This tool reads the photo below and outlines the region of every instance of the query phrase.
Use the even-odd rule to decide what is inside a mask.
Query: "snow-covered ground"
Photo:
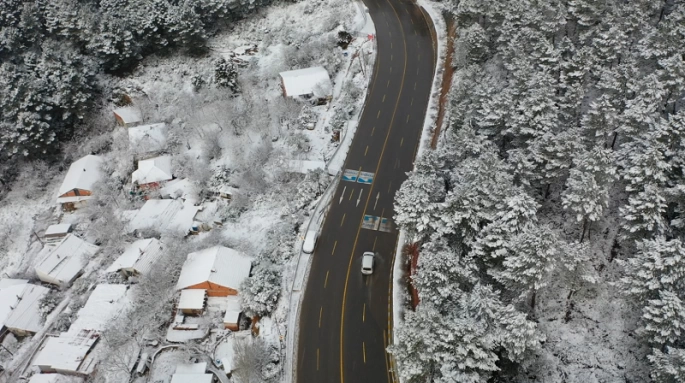
[[[330,170],[344,159],[363,102],[374,57],[374,46],[361,37],[355,38],[345,50],[336,46],[338,31],[364,36],[371,27],[359,4],[340,0],[308,1],[280,4],[262,9],[210,39],[210,55],[203,57],[176,55],[147,58],[133,73],[123,78],[107,78],[112,87],[125,91],[141,111],[146,124],[164,122],[168,125],[168,144],[165,153],[173,156],[172,167],[175,176],[186,180],[200,197],[187,200],[204,208],[194,217],[212,229],[185,240],[193,248],[203,248],[205,243],[223,243],[260,260],[279,243],[270,242],[274,234],[293,222],[303,236],[309,209],[314,210],[316,194],[297,197],[302,175],[294,174],[288,167],[291,160],[317,161]],[[102,125],[93,131],[104,132],[68,146],[67,163],[94,151],[106,161],[105,186],[96,190],[93,204],[71,213],[64,213],[54,204],[67,167],[49,166],[39,163],[25,165],[12,190],[0,201],[0,269],[3,276],[34,278],[33,268],[38,261],[45,228],[54,223],[72,223],[75,227],[74,234],[102,246],[80,279],[89,286],[108,281],[112,276],[103,272],[134,238],[123,233],[126,220],[146,202],[130,192],[130,174],[137,166],[129,150],[127,128],[117,127],[109,109],[100,112]],[[321,65],[328,71],[333,82],[332,99],[326,105],[314,106],[283,98],[278,72]],[[290,304],[289,300],[299,256],[281,264],[282,288],[281,298],[274,313],[260,322],[260,337],[284,353]],[[218,342],[226,331],[219,329],[189,346],[161,351],[152,366],[151,381],[169,381],[175,364],[187,361],[197,350],[212,356],[212,342]],[[16,360],[3,360],[1,365],[18,367],[16,374],[31,375],[30,356],[42,340],[42,335],[23,339],[10,345]],[[214,85],[215,62],[221,58],[237,63],[239,92],[232,98],[228,89]],[[98,381],[123,382],[129,378],[102,368]],[[228,185],[238,191],[229,202],[218,197],[217,193]],[[150,354],[164,347],[165,339],[146,339]],[[81,305],[65,300],[60,309],[72,315]],[[294,240],[297,234],[292,232],[293,253],[300,253],[301,242]],[[363,54],[368,68],[362,72],[358,56]],[[339,130],[342,144],[332,139]],[[163,313],[164,320],[171,321],[171,313]],[[216,219],[223,221],[221,225],[213,224]]]

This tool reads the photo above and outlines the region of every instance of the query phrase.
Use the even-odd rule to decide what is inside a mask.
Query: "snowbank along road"
[[[414,2],[402,0],[364,0],[376,27],[378,51],[374,74],[364,110],[344,167],[344,173],[334,196],[314,256],[302,306],[296,371],[298,383],[338,382],[342,383],[395,382],[386,348],[390,339],[391,327],[389,309],[392,258],[397,244],[398,232],[392,220],[394,195],[411,169],[419,143],[433,78],[436,56],[427,17]],[[367,276],[361,274],[361,258],[364,251],[376,251],[374,273]]]

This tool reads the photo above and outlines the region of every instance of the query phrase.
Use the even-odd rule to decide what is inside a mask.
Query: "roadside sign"
[[[381,218],[379,222],[379,230],[385,232],[392,232],[392,221],[387,218]]]
[[[357,181],[360,171],[358,170],[349,169],[345,169],[344,174],[343,172],[342,178],[344,181],[355,182]]]
[[[375,173],[367,172],[360,172],[360,173],[357,180],[358,183],[366,184],[370,184],[373,182],[374,174]]]
[[[378,224],[378,217],[370,215],[364,215],[362,224],[362,228],[370,230],[377,230]]]

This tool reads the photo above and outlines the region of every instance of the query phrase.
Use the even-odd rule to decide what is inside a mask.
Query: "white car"
[[[311,254],[314,250],[318,237],[318,233],[317,230],[311,230],[307,232],[302,248],[302,251],[308,254]]]
[[[362,264],[361,273],[365,275],[370,275],[373,273],[374,259],[374,253],[372,252],[364,252],[362,258]]]

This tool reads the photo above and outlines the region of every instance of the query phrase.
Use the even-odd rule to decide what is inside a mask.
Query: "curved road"
[[[392,224],[394,195],[412,168],[424,121],[436,60],[435,50],[426,17],[415,3],[405,0],[364,0],[376,27],[378,51],[372,83],[361,119],[346,160],[345,169],[373,173],[372,181],[367,184],[341,179],[332,201],[314,256],[302,306],[296,371],[298,383],[315,383],[332,382],[341,383],[394,382],[386,349],[391,330],[389,298],[392,260],[398,239],[396,227]],[[364,276],[360,273],[362,252],[372,250],[378,253],[373,276]],[[389,219],[388,231],[369,229],[362,225],[364,215]]]

